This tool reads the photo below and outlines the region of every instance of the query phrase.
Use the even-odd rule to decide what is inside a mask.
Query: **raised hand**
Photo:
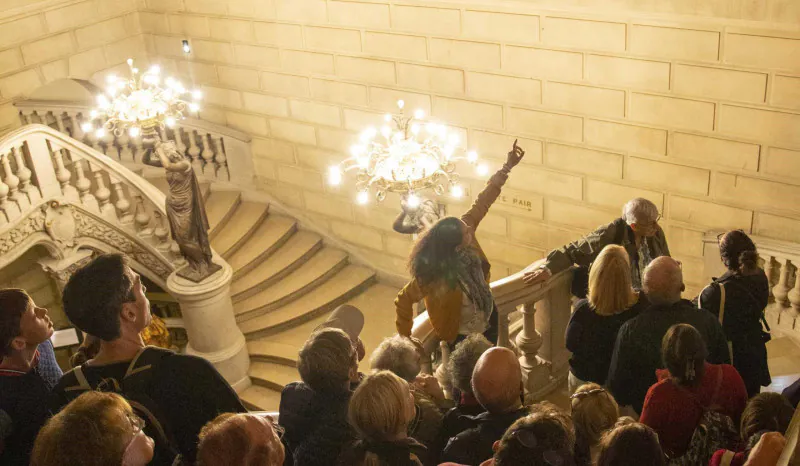
[[[525,152],[522,148],[517,145],[518,140],[515,139],[513,146],[512,151],[508,152],[507,158],[506,165],[509,169],[517,165],[521,160],[525,154]]]

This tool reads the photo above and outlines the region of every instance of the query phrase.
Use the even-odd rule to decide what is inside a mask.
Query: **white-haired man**
[[[633,286],[640,290],[642,285],[642,273],[649,263],[657,257],[670,255],[665,236],[658,223],[661,217],[655,204],[645,198],[636,198],[627,202],[623,208],[621,217],[606,225],[600,227],[593,232],[577,241],[550,252],[547,257],[545,264],[535,269],[527,271],[524,276],[525,283],[533,284],[541,282],[573,265],[578,265],[586,270],[605,246],[611,244],[622,245],[627,251],[630,258]],[[588,273],[577,274],[573,281],[573,293],[580,297],[585,297],[588,280]]]

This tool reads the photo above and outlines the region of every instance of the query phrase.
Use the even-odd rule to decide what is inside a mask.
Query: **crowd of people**
[[[64,312],[88,338],[71,371],[61,374],[49,340],[54,328],[46,312],[22,289],[0,289],[0,462],[4,465],[60,466],[88,465],[307,466],[549,466],[774,465],[785,444],[785,435],[798,403],[797,394],[760,393],[770,382],[765,343],[770,333],[762,324],[769,283],[758,265],[756,247],[742,230],[731,231],[719,237],[720,253],[728,272],[708,286],[694,301],[685,300],[681,263],[670,257],[655,204],[636,198],[625,205],[622,217],[577,242],[552,252],[543,266],[524,274],[531,285],[573,266],[575,301],[565,340],[572,354],[568,379],[570,407],[526,399],[524,375],[516,349],[492,346],[497,336],[497,309],[489,286],[490,265],[474,234],[524,151],[515,144],[503,168],[494,175],[466,214],[439,220],[422,232],[410,257],[411,280],[395,299],[397,332],[375,348],[365,348],[360,336],[364,315],[351,305],[340,306],[311,334],[298,353],[297,369],[301,380],[283,387],[277,417],[247,411],[235,392],[207,360],[144,345],[140,332],[150,324],[150,307],[142,281],[122,254],[101,254],[71,276],[63,292]],[[412,305],[423,300],[436,335],[451,347],[445,381],[420,372],[430,356],[411,334]],[[369,350],[369,372],[358,371]]]

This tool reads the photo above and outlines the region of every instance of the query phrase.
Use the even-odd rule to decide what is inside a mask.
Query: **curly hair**
[[[510,426],[501,439],[497,451],[494,456],[494,465],[499,466],[547,466],[553,464],[572,464],[575,439],[573,423],[569,416],[554,405],[547,402],[543,402],[531,407],[531,414],[517,420]]]
[[[347,333],[339,329],[325,328],[312,333],[299,352],[297,364],[298,371],[302,380],[315,391],[322,392],[339,392],[349,379],[351,369],[357,367],[357,360],[356,351]]]
[[[463,224],[461,220],[455,217],[447,217],[440,220],[418,238],[410,255],[409,262],[409,269],[412,275],[422,287],[442,279],[451,289],[456,287],[458,282],[458,271],[461,266],[457,253],[457,247],[463,242]]]
[[[628,417],[623,417],[618,420],[614,428],[606,432],[602,437],[600,443],[600,450],[596,464],[598,466],[666,466],[666,459],[659,442],[658,436],[653,429]]]
[[[482,334],[471,334],[465,339],[457,344],[451,355],[447,366],[447,370],[450,374],[453,386],[462,392],[467,393],[472,393],[471,379],[474,368],[478,360],[483,353],[494,345]]]
[[[413,382],[421,370],[420,357],[416,347],[409,338],[398,335],[385,338],[373,352],[370,358],[370,366],[372,370],[387,370],[392,372],[408,382]]]
[[[758,255],[756,247],[751,238],[742,230],[732,230],[722,236],[719,243],[720,256],[723,263],[729,270],[738,272],[744,274],[751,274],[758,270]]]

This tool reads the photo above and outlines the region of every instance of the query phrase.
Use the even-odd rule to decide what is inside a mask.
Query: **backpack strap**
[[[64,392],[89,391],[94,390],[83,372],[82,366],[77,366],[70,371],[64,374],[63,378],[67,380],[74,378],[75,385],[71,385],[64,388]]]
[[[720,325],[723,325],[724,321],[725,307],[725,301],[726,295],[725,290],[725,286],[724,282],[719,282],[720,296],[720,302],[719,306],[718,317]]]

